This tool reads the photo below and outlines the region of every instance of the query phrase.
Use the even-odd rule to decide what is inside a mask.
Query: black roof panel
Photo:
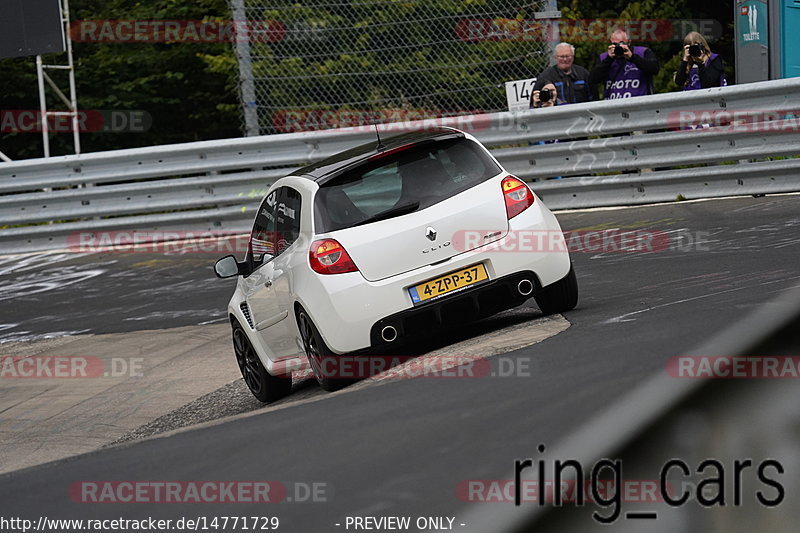
[[[328,177],[369,158],[369,157],[380,153],[377,149],[378,143],[377,138],[373,141],[363,144],[302,168],[292,173],[292,175],[307,177],[315,181],[319,182]],[[455,129],[440,127],[440,128],[420,130],[394,136],[382,140],[384,146],[381,152],[409,144],[456,135],[463,137],[463,133]]]

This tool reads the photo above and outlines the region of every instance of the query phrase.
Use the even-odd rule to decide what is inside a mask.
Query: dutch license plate
[[[483,264],[476,264],[422,283],[408,289],[414,305],[429,300],[430,300],[489,279],[487,272]]]

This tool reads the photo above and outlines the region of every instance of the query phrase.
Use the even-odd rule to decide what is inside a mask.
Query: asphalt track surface
[[[565,314],[572,327],[550,339],[492,360],[493,367],[504,361],[527,362],[531,375],[461,379],[408,379],[325,399],[109,449],[0,477],[0,496],[5,516],[98,519],[160,517],[278,516],[281,532],[343,531],[346,516],[455,516],[455,530],[467,504],[456,489],[463,481],[509,479],[515,458],[537,457],[537,444],[552,445],[652,374],[663,372],[668,358],[682,354],[788,288],[800,285],[800,195],[744,198],[559,214],[566,230],[631,229],[664,231],[670,236],[669,248],[654,253],[631,253],[595,251],[572,253],[582,297],[577,308]],[[208,256],[197,255],[159,257],[104,254],[67,259],[22,271],[13,267],[0,278],[14,304],[14,311],[3,319],[7,339],[63,331],[103,332],[194,324],[219,320],[232,285],[210,280]],[[324,501],[310,503],[162,504],[153,503],[109,504],[75,503],[68,493],[72,483],[89,480],[165,481],[182,480],[273,480],[287,486],[291,499],[298,484],[324,484]],[[76,275],[72,284],[24,294],[23,275],[31,285],[42,271]],[[105,271],[83,279],[75,272]]]

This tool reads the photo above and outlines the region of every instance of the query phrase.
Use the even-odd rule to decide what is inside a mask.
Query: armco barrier
[[[800,154],[800,77],[753,84],[555,107],[515,114],[500,113],[378,126],[382,136],[444,124],[469,131],[488,146],[509,171],[531,182],[549,206],[555,209],[632,204],[729,195],[800,191],[799,160],[791,158]],[[76,232],[118,229],[247,231],[261,196],[273,181],[299,167],[376,138],[372,126],[162,146],[13,162],[0,163],[0,251],[5,253],[64,247],[67,236]],[[744,118],[744,125],[695,130],[682,128],[684,117],[704,112]],[[777,161],[746,161],[773,157],[785,158]],[[566,179],[545,180],[559,175]]]

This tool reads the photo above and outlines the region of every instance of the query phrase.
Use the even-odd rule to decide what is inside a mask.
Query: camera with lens
[[[548,102],[552,99],[553,95],[551,90],[544,88],[546,89],[541,89],[539,93],[539,98],[540,102]]]
[[[688,49],[689,55],[693,57],[698,58],[702,56],[703,54],[703,50],[702,45],[694,43],[696,44],[691,44]]]
[[[625,49],[619,44],[615,44],[614,51],[614,55],[617,59],[618,58],[624,57],[625,53]]]

